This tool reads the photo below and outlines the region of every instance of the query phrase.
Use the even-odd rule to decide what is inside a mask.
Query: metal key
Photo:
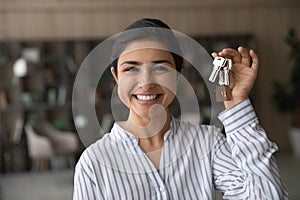
[[[228,59],[225,59],[225,62],[219,70],[219,84],[216,88],[215,93],[216,91],[216,100],[219,102],[229,101],[232,100],[232,96],[230,87],[229,86],[230,82],[229,81],[229,70],[231,69],[232,65],[232,60]]]
[[[231,59],[227,59],[227,66],[230,71],[232,67],[232,60]]]
[[[223,73],[223,84],[227,86],[230,84],[229,79],[229,67],[225,66],[227,67],[224,67],[222,71]]]
[[[219,85],[222,85],[220,86],[225,85],[224,69],[225,68],[221,68],[219,72]]]
[[[226,59],[222,57],[215,57],[214,61],[213,62],[213,70],[210,75],[209,80],[209,81],[214,82],[222,67],[224,67],[226,63]]]

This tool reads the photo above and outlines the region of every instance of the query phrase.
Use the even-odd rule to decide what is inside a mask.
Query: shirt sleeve
[[[276,144],[268,140],[266,133],[260,126],[255,112],[249,99],[248,99],[231,108],[220,113],[219,118],[225,126],[226,138],[222,137],[219,139],[214,151],[213,168],[214,181],[216,188],[222,191],[224,199],[249,199],[253,200],[272,199],[288,199],[288,195],[285,187],[281,180],[276,162],[272,154],[278,149]]]

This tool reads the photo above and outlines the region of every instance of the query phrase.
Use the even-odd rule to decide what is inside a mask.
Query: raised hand
[[[257,54],[252,50],[248,50],[240,46],[237,50],[229,48],[224,49],[220,52],[216,53],[216,52],[212,53],[213,58],[218,56],[227,58],[232,59],[233,63],[232,67],[230,71],[230,87],[232,91],[232,100],[224,102],[226,109],[228,109],[240,102],[248,98],[248,96],[253,86],[256,79],[259,66],[259,60]]]

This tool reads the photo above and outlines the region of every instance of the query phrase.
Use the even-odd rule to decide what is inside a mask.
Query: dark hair
[[[173,57],[176,66],[176,70],[180,72],[182,68],[183,64],[183,58],[179,55],[181,52],[180,48],[178,44],[175,36],[169,26],[160,20],[156,19],[143,18],[143,19],[138,20],[133,23],[126,28],[118,37],[115,42],[113,46],[112,53],[112,62],[111,66],[114,67],[115,72],[117,75],[117,70],[118,58],[123,51],[129,43],[135,40],[147,39],[151,39],[159,42],[163,44],[170,52]]]

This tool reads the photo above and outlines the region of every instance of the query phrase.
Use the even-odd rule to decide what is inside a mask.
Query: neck
[[[148,157],[152,162],[156,168],[157,170],[159,167],[161,154],[161,150],[163,146],[164,140],[164,135],[170,128],[171,116],[168,112],[163,119],[161,116],[163,115],[160,115],[150,120],[140,120],[136,122],[132,120],[135,118],[130,117],[131,115],[130,114],[128,119],[123,125],[123,129],[127,130],[139,138],[139,143],[138,143],[141,149],[145,152]]]
[[[164,135],[170,128],[171,116],[168,112],[163,119],[161,116],[163,115],[158,115],[150,120],[150,122],[143,124],[138,122],[133,121],[133,118],[129,116],[128,120],[123,124],[123,128],[139,138],[139,144],[144,151],[145,153],[150,152],[154,150],[160,149],[162,147],[164,140]],[[146,122],[148,120],[142,120],[142,122]]]
[[[140,139],[147,139],[156,138],[153,136],[160,135],[164,136],[164,133],[170,129],[171,116],[169,112],[163,112],[163,113],[155,115],[150,118],[142,118],[131,113],[130,113],[128,118],[126,122],[123,124],[123,128],[131,133]]]

